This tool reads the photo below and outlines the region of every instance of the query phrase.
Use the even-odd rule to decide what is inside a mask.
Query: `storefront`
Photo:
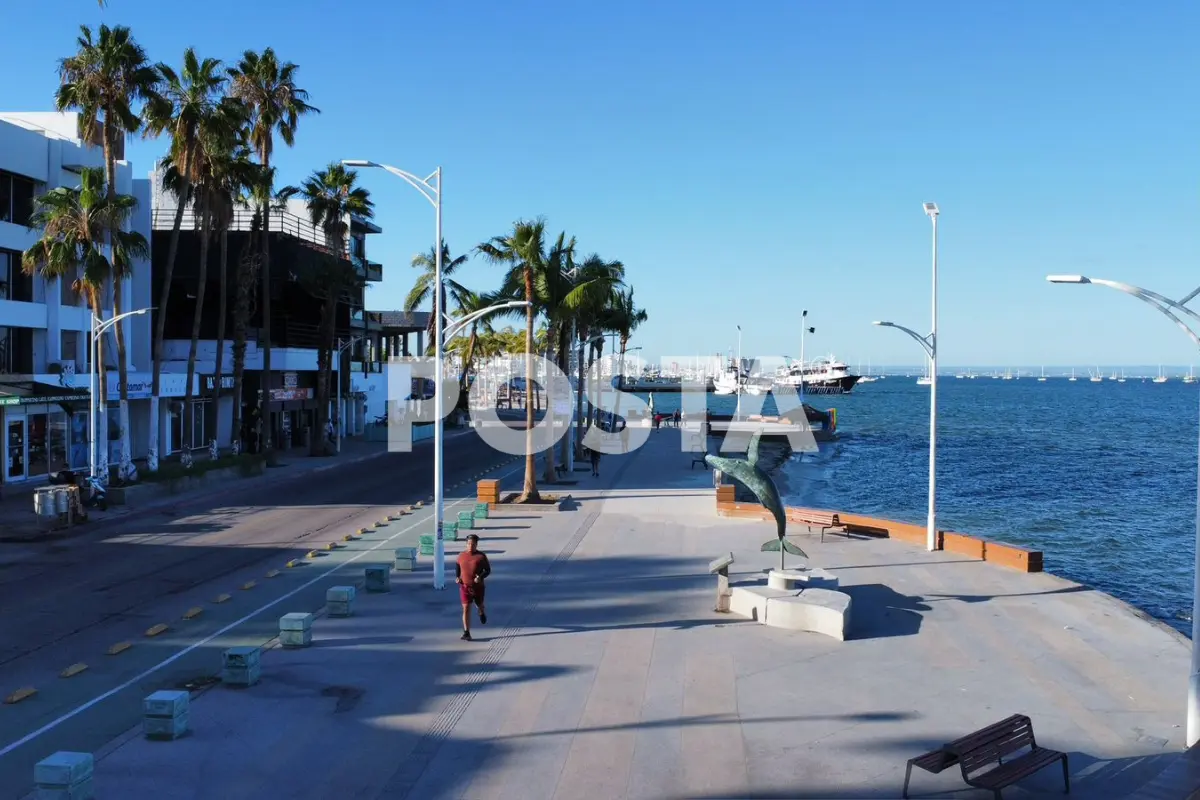
[[[30,382],[30,383],[0,385],[0,428],[3,432],[1,482],[12,483],[39,478],[63,469],[86,469],[88,461],[88,419],[86,394],[50,385]]]

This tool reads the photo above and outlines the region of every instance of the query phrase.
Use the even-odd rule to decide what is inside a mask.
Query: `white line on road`
[[[414,523],[365,550],[318,575],[308,581],[229,624],[203,639],[195,642],[123,683],[78,706],[0,750],[1,758],[111,697],[137,684],[154,673],[178,660],[198,648],[214,640],[296,594],[325,579],[334,572],[356,561],[423,523],[424,520]],[[468,497],[446,504],[444,508],[450,508],[468,501]],[[524,469],[523,465],[500,475],[501,479]]]

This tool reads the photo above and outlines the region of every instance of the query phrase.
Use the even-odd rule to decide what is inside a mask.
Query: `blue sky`
[[[204,15],[170,14],[162,0],[115,0],[102,12],[93,0],[41,0],[0,7],[2,109],[47,110],[52,102],[58,58],[72,51],[78,23],[128,24],[154,59],[177,64],[185,47],[233,62],[244,49],[268,46],[300,65],[300,81],[324,113],[301,124],[295,149],[276,151],[282,179],[292,183],[333,159],[370,158],[424,174],[440,164],[446,173],[445,236],[456,254],[506,230],[518,218],[545,215],[551,228],[576,234],[581,250],[623,260],[651,320],[635,337],[649,355],[722,351],[736,346],[735,323],[743,325],[745,354],[798,354],[799,310],[806,307],[817,330],[807,350],[880,365],[916,363],[916,345],[900,334],[869,325],[881,317],[924,330],[929,326],[930,230],[920,203],[932,199],[940,204],[941,361],[946,364],[1185,364],[1200,360],[1189,340],[1153,310],[1110,289],[1048,286],[1047,272],[1083,273],[1136,283],[1179,297],[1197,285],[1199,53],[1194,46],[1200,7],[1181,2],[993,3],[637,2],[359,2],[350,6],[313,0],[207,0]],[[371,308],[398,307],[413,278],[409,257],[433,244],[433,212],[417,193],[382,172],[364,173],[386,232],[370,244],[372,257],[385,263],[385,281],[370,292]],[[164,150],[161,142],[137,142],[130,152],[140,173]],[[499,269],[480,262],[463,275],[471,286],[491,288]]]

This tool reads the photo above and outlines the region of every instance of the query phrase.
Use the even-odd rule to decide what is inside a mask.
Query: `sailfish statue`
[[[705,461],[709,466],[735,478],[749,489],[763,506],[773,514],[777,525],[777,539],[766,542],[760,548],[764,552],[776,551],[780,552],[780,570],[784,569],[784,557],[786,552],[804,558],[809,557],[803,550],[786,539],[786,513],[773,479],[758,465],[761,430],[755,432],[749,441],[746,460],[710,455],[705,455]]]

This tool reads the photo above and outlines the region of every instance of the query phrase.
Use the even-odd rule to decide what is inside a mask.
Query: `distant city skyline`
[[[79,24],[129,24],[152,58],[177,66],[185,47],[232,62],[247,48],[271,47],[300,66],[299,80],[323,114],[305,120],[296,147],[275,149],[280,183],[297,183],[314,169],[343,158],[370,158],[423,173],[445,168],[445,238],[456,256],[509,228],[514,219],[546,215],[549,229],[578,236],[580,251],[623,260],[650,319],[633,340],[650,356],[688,350],[724,352],[737,346],[736,324],[743,327],[742,351],[799,353],[800,309],[810,309],[806,356],[832,352],[850,364],[919,362],[916,344],[896,332],[874,328],[870,321],[886,318],[926,333],[930,323],[930,229],[921,202],[940,204],[941,364],[1192,363],[1197,347],[1154,310],[1108,289],[1048,285],[1047,273],[1083,273],[1141,284],[1178,299],[1200,283],[1197,234],[1200,105],[1194,80],[1200,64],[1192,33],[1200,23],[1200,6],[1180,3],[1139,6],[1108,0],[1078,6],[1018,0],[1003,5],[942,2],[872,6],[771,2],[738,6],[710,1],[548,6],[526,0],[494,5],[359,3],[354,10],[352,66],[328,41],[328,7],[313,0],[259,0],[254,9],[269,25],[229,24],[246,18],[244,2],[212,0],[183,26],[150,0],[116,0],[103,9],[82,0],[44,0],[0,9],[7,40],[0,66],[10,77],[0,110],[50,110],[59,59],[73,50]],[[433,244],[430,217],[412,189],[378,175],[364,175],[385,231],[372,251],[384,265],[384,281],[367,295],[372,309],[399,308],[417,273],[407,262]],[[476,290],[496,288],[501,270],[475,259],[457,277]],[[137,175],[147,175],[166,142],[135,140],[127,149]],[[443,31],[442,46],[423,33]]]

